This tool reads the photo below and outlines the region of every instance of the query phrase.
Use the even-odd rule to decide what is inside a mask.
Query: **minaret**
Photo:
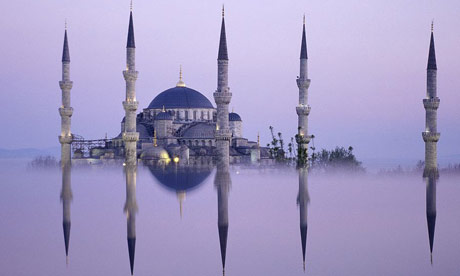
[[[123,74],[126,84],[126,97],[124,102],[123,100],[123,105],[125,112],[125,126],[123,134],[123,139],[125,147],[126,163],[135,163],[137,159],[137,151],[136,153],[137,142],[139,138],[139,134],[136,130],[136,112],[138,107],[138,103],[136,99],[135,85],[138,75],[138,73],[135,68],[135,46],[134,31],[132,10],[131,6],[127,43],[127,54],[126,69]]]
[[[440,137],[440,133],[437,130],[437,110],[441,101],[437,96],[437,68],[435,50],[433,28],[433,24],[432,22],[431,31],[431,36],[428,60],[427,69],[427,89],[426,98],[422,100],[426,111],[426,125],[425,132],[421,133],[425,144],[425,167],[423,175],[425,178],[427,187],[426,190],[426,207],[428,231],[429,236],[431,261],[433,249],[436,217],[436,182],[439,176],[437,164],[437,143]]]
[[[71,187],[71,163],[69,159],[65,162],[61,162],[62,178],[62,185],[60,197],[62,203],[63,211],[63,228],[65,247],[65,251],[66,257],[68,260],[69,246],[70,237],[71,221],[71,212],[70,208],[71,206],[71,202],[73,198]]]
[[[426,125],[425,132],[421,133],[425,144],[425,173],[437,173],[437,143],[440,137],[440,133],[437,130],[437,110],[439,106],[440,100],[437,96],[437,69],[435,51],[433,28],[433,24],[432,24],[430,45],[427,68],[427,89],[426,98],[422,100],[426,111]]]
[[[307,221],[308,205],[310,201],[308,190],[308,172],[307,168],[301,168],[298,170],[299,176],[299,189],[297,201],[300,211],[300,224],[301,242],[303,261],[303,268],[305,272],[306,249],[307,231],[308,225]]]
[[[297,141],[299,149],[298,156],[298,160],[302,162],[306,161],[308,147],[308,143],[310,142],[311,138],[308,134],[308,116],[310,112],[311,108],[308,104],[308,89],[310,85],[310,79],[308,79],[308,60],[306,38],[305,16],[304,14],[303,23],[303,29],[301,46],[300,61],[300,73],[297,79],[297,85],[299,89],[299,103],[296,110],[298,117],[298,130]]]
[[[223,274],[225,274],[226,254],[229,222],[228,209],[228,201],[229,191],[231,184],[231,178],[229,173],[228,166],[226,166],[222,163],[217,164],[217,171],[215,177],[214,183],[217,190],[218,200],[218,228],[220,245],[222,264]]]
[[[217,107],[217,122],[215,135],[219,161],[228,164],[229,162],[229,149],[231,136],[231,132],[229,128],[229,113],[228,109],[232,94],[229,90],[228,83],[228,57],[226,37],[224,13],[224,7],[222,10],[222,21],[218,57],[218,74],[217,89],[214,93],[214,97]]]
[[[124,207],[124,211],[126,215],[127,219],[127,235],[128,249],[130,264],[131,275],[133,275],[134,267],[135,250],[136,240],[136,233],[135,216],[138,211],[138,207],[136,197],[136,184],[137,164],[131,164],[127,162],[125,167],[126,183],[126,201]]]
[[[71,159],[71,145],[72,141],[71,126],[71,117],[73,113],[73,109],[70,105],[70,93],[73,83],[70,79],[70,58],[68,41],[67,34],[67,25],[66,23],[65,31],[63,48],[62,63],[62,79],[59,83],[60,87],[62,91],[62,104],[59,111],[61,118],[61,133],[59,137],[59,141],[61,144],[61,162],[66,162]]]

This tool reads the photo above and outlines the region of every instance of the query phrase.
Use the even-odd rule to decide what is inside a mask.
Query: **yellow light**
[[[179,161],[179,158],[178,157],[174,157],[173,161],[176,163],[180,162]]]

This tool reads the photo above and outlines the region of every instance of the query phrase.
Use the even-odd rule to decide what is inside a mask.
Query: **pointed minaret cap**
[[[431,37],[430,44],[428,61],[427,70],[437,70],[436,57],[435,52],[434,35],[433,31],[434,27],[434,20],[431,25]]]
[[[227,44],[226,37],[225,22],[224,17],[225,13],[224,6],[222,8],[222,21],[220,38],[218,56],[218,60],[228,60]]]
[[[135,48],[134,30],[133,21],[132,9],[131,7],[130,15],[129,26],[128,33],[127,44],[127,48]]]
[[[218,226],[219,232],[219,237],[220,243],[221,255],[222,263],[223,273],[225,273],[226,253],[227,244],[228,230],[228,225],[220,225]]]
[[[307,231],[307,225],[302,225],[300,226],[301,238],[301,242],[303,261],[303,266],[305,272],[305,265],[306,253],[306,249]]]
[[[133,275],[134,265],[135,254],[135,250],[136,238],[128,238],[128,249],[129,253],[130,267],[131,275]]]
[[[67,33],[67,22],[65,22],[65,32],[63,48],[62,62],[70,62],[70,58],[68,42]]]
[[[65,250],[66,256],[68,256],[69,248],[70,235],[71,223],[70,221],[64,221],[63,224],[64,239],[65,243]]]
[[[302,39],[301,48],[300,59],[308,59],[307,49],[306,38],[305,15],[303,17],[303,28]]]

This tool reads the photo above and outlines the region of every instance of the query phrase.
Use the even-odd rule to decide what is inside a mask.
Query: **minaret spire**
[[[219,60],[228,60],[227,42],[226,39],[225,19],[225,10],[223,6],[222,11],[222,19],[221,30],[219,46],[218,59]]]
[[[127,48],[135,48],[134,30],[133,22],[132,5],[131,7],[129,23],[128,33],[127,44]]]
[[[434,31],[434,22],[432,22],[431,29],[431,37],[430,42],[429,55],[428,60],[427,69],[432,70],[437,70],[436,58],[435,51],[434,34],[433,29]]]
[[[303,31],[302,35],[301,50],[300,59],[308,59],[307,49],[306,38],[306,22],[305,15],[304,13],[303,20]]]

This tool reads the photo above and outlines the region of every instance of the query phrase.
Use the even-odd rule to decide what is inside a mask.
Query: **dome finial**
[[[162,112],[165,112],[165,106],[163,104]]]
[[[176,87],[186,87],[185,82],[184,84],[183,80],[182,65],[180,65],[180,69],[179,80],[177,84],[176,83]]]
[[[157,139],[156,128],[154,131],[154,142],[153,140],[154,144],[154,147],[157,147]]]
[[[258,132],[257,139],[257,144],[259,148],[260,146],[260,132]]]

